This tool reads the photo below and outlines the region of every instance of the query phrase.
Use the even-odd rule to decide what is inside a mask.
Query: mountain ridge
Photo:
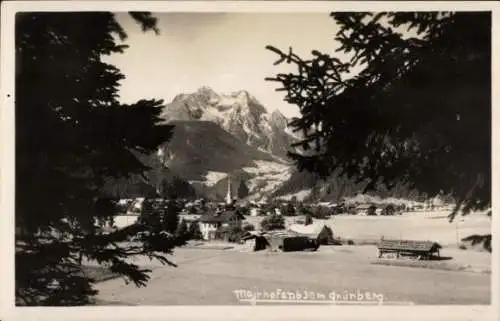
[[[292,149],[291,145],[300,140],[301,132],[295,133],[289,126],[289,119],[278,110],[269,111],[253,96],[245,90],[219,94],[209,87],[203,86],[193,93],[180,93],[164,108],[160,117],[167,123],[174,125],[174,132],[171,140],[160,145],[159,152],[148,155],[140,155],[139,159],[151,168],[146,175],[147,179],[137,176],[108,185],[106,191],[110,194],[128,195],[153,194],[164,181],[175,186],[168,191],[182,190],[182,193],[190,197],[204,197],[222,201],[227,191],[227,180],[232,180],[233,194],[241,181],[245,182],[251,194],[246,199],[260,200],[300,194],[307,201],[338,201],[343,197],[351,196],[364,189],[365,183],[358,183],[334,173],[327,180],[321,180],[317,175],[306,172],[299,172],[287,155],[288,151],[300,152],[300,148]],[[402,187],[395,194],[407,195],[409,191]],[[381,189],[382,194],[394,194]]]
[[[270,153],[286,160],[288,151],[293,151],[291,146],[297,139],[288,128],[288,119],[277,109],[270,112],[252,95],[246,89],[230,93],[217,93],[208,86],[202,86],[196,92],[178,94],[171,102],[166,105],[160,117],[167,123],[175,120],[212,121],[244,143]]]

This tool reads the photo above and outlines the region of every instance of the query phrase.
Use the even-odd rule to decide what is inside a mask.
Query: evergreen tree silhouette
[[[176,234],[179,244],[185,244],[190,238],[188,227],[185,221],[183,220],[181,221],[180,221],[177,227]]]
[[[149,278],[149,271],[128,262],[127,256],[142,254],[173,265],[167,258],[176,243],[168,233],[153,233],[150,226],[139,223],[108,234],[102,232],[96,221],[114,214],[111,207],[104,209],[95,201],[103,196],[101,188],[108,178],[125,178],[132,174],[140,175],[148,168],[136,158],[135,153],[152,154],[158,146],[171,138],[173,126],[161,125],[159,115],[163,106],[162,100],[140,100],[134,104],[124,105],[118,101],[119,81],[125,77],[116,67],[103,61],[102,56],[121,53],[128,47],[117,40],[126,40],[127,35],[112,13],[104,12],[17,13],[15,22],[16,72],[16,191],[16,250],[15,257],[16,285],[16,305],[83,305],[92,302],[92,296],[97,293],[93,286],[94,280],[87,275],[81,265],[82,259],[96,261],[108,265],[111,271],[140,286],[146,285]],[[141,25],[144,31],[156,30],[156,19],[148,13],[134,12],[130,15]],[[141,245],[132,245],[128,241],[141,232],[148,232]]]
[[[249,194],[249,190],[244,180],[241,180],[238,189],[237,194],[239,199],[243,199],[247,197]]]
[[[191,223],[189,227],[189,234],[192,239],[196,240],[200,240],[203,238],[199,227],[199,223],[196,221],[195,221]]]
[[[374,190],[379,183],[390,189],[399,184],[405,184],[431,198],[443,191],[455,200],[457,205],[450,215],[450,222],[460,212],[465,215],[471,211],[489,209],[491,203],[491,12],[429,12],[367,13],[356,13],[331,13],[339,29],[335,37],[339,44],[336,51],[343,54],[343,59],[313,50],[311,59],[302,59],[290,49],[286,52],[272,46],[266,46],[280,57],[275,64],[288,63],[297,66],[297,73],[278,74],[266,80],[279,83],[286,94],[285,100],[300,107],[301,116],[292,120],[291,127],[303,133],[304,140],[294,145],[303,149],[303,153],[290,153],[300,170],[307,170],[326,178],[336,170],[360,182],[367,181],[364,192]],[[405,30],[411,31],[408,35],[402,35]]]

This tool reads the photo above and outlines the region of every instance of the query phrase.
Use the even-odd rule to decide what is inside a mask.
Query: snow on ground
[[[344,198],[345,203],[348,204],[360,203],[361,204],[390,204],[401,205],[412,206],[419,205],[423,206],[426,204],[404,199],[396,198],[392,197],[383,199],[377,196],[373,196],[364,194],[360,194],[353,197],[348,197]]]
[[[254,161],[255,166],[251,167],[244,167],[243,170],[248,173],[255,176],[248,181],[248,185],[251,194],[254,194],[252,198],[255,199],[264,199],[281,185],[286,180],[290,179],[291,175],[290,166],[275,162],[266,161],[262,161]]]
[[[491,220],[485,215],[477,214],[470,214],[474,217],[469,217],[462,221],[458,217],[456,222],[450,223],[446,216],[450,213],[447,211],[443,212],[414,212],[406,213],[400,216],[389,216],[385,217],[379,216],[336,216],[324,222],[331,227],[336,235],[345,238],[349,238],[367,240],[380,240],[380,237],[401,239],[428,240],[437,242],[444,246],[457,246],[462,238],[466,237],[473,234],[487,234],[491,233]]]
[[[249,167],[245,167],[242,169],[248,173],[254,174],[271,173],[285,173],[290,174],[290,168],[289,166],[274,162],[258,160],[257,160],[253,163],[257,166]]]
[[[367,291],[383,295],[384,303],[391,301],[410,302],[420,305],[473,305],[491,305],[491,276],[487,274],[375,265],[370,263],[377,259],[377,249],[373,246],[320,246],[317,252],[296,252],[272,253],[267,251],[249,252],[200,248],[176,248],[174,257],[168,258],[180,267],[173,268],[143,256],[131,262],[143,268],[153,269],[152,280],[147,287],[137,287],[133,284],[125,284],[123,279],[110,280],[96,284],[99,302],[144,305],[235,305],[250,304],[239,302],[234,289],[251,289],[252,293],[277,290],[322,293],[327,295],[333,291],[340,293]],[[480,263],[484,266],[491,266],[489,254],[447,249],[443,249],[442,255],[453,257],[451,261],[434,262],[441,264],[445,262],[455,265],[467,264],[473,267]],[[466,313],[458,320],[487,319],[485,312],[479,317],[473,318]],[[460,309],[462,314],[468,311]]]
[[[378,241],[383,237],[389,239],[426,240],[434,241],[439,243],[445,247],[458,247],[461,239],[474,234],[483,235],[492,233],[492,224],[491,219],[483,212],[472,213],[464,217],[458,217],[451,224],[447,218],[449,211],[428,211],[426,212],[407,212],[402,215],[390,216],[375,216],[341,215],[334,216],[327,220],[318,220],[314,219],[314,221],[320,221],[330,227],[336,237],[361,241]],[[256,226],[260,226],[260,222],[263,217],[251,217],[247,216],[245,221]],[[294,223],[297,217],[285,217],[285,225],[288,226]]]
[[[223,172],[209,171],[208,171],[205,177],[205,181],[203,183],[208,186],[213,186],[219,182],[221,180],[227,177],[228,174]]]
[[[280,199],[290,201],[294,196],[299,201],[303,201],[306,197],[310,195],[311,191],[311,189],[305,189],[296,193],[283,195],[284,196],[277,197]]]

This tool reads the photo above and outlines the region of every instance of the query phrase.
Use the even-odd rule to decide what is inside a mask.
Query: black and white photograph
[[[1,103],[12,110],[12,135],[11,168],[2,163],[2,172],[11,171],[13,185],[1,187],[12,194],[11,219],[5,223],[10,234],[14,307],[56,307],[225,306],[255,308],[267,306],[330,307],[463,306],[491,308],[496,297],[493,276],[494,249],[492,196],[493,96],[493,8],[409,10],[402,6],[389,10],[368,6],[353,10],[337,10],[334,4],[321,10],[287,10],[286,1],[268,1],[275,9],[266,11],[265,2],[257,10],[220,3],[217,10],[179,10],[182,1],[176,1],[175,11],[159,0],[163,7],[120,6],[34,10],[26,8],[11,14],[12,32],[2,32],[2,57],[9,48],[4,41],[12,35],[10,86],[4,86]],[[2,11],[15,11],[7,2]]]

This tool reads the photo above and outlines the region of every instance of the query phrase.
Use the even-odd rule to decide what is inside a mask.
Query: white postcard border
[[[499,207],[500,157],[498,142],[500,121],[499,92],[498,88],[500,65],[498,58],[500,53],[500,7],[498,2],[425,2],[421,1],[409,2],[327,2],[305,1],[152,1],[11,1],[2,3],[1,18],[1,91],[0,95],[1,109],[1,154],[0,181],[2,182],[0,191],[1,211],[0,237],[2,241],[0,295],[1,305],[0,320],[121,320],[214,320],[228,319],[239,320],[265,319],[280,320],[339,320],[382,320],[393,319],[422,320],[500,320],[499,297],[499,262],[498,247],[500,243],[496,237],[499,227],[500,221],[496,214],[492,216],[493,243],[492,266],[492,306],[379,306],[375,307],[329,306],[225,306],[115,307],[33,308],[14,308],[14,121],[14,77],[15,73],[14,46],[14,25],[15,13],[20,11],[141,11],[161,12],[174,11],[186,12],[190,11],[207,12],[319,12],[346,11],[420,11],[441,10],[464,11],[492,11],[493,33],[493,55],[492,164],[492,175],[493,212]]]

